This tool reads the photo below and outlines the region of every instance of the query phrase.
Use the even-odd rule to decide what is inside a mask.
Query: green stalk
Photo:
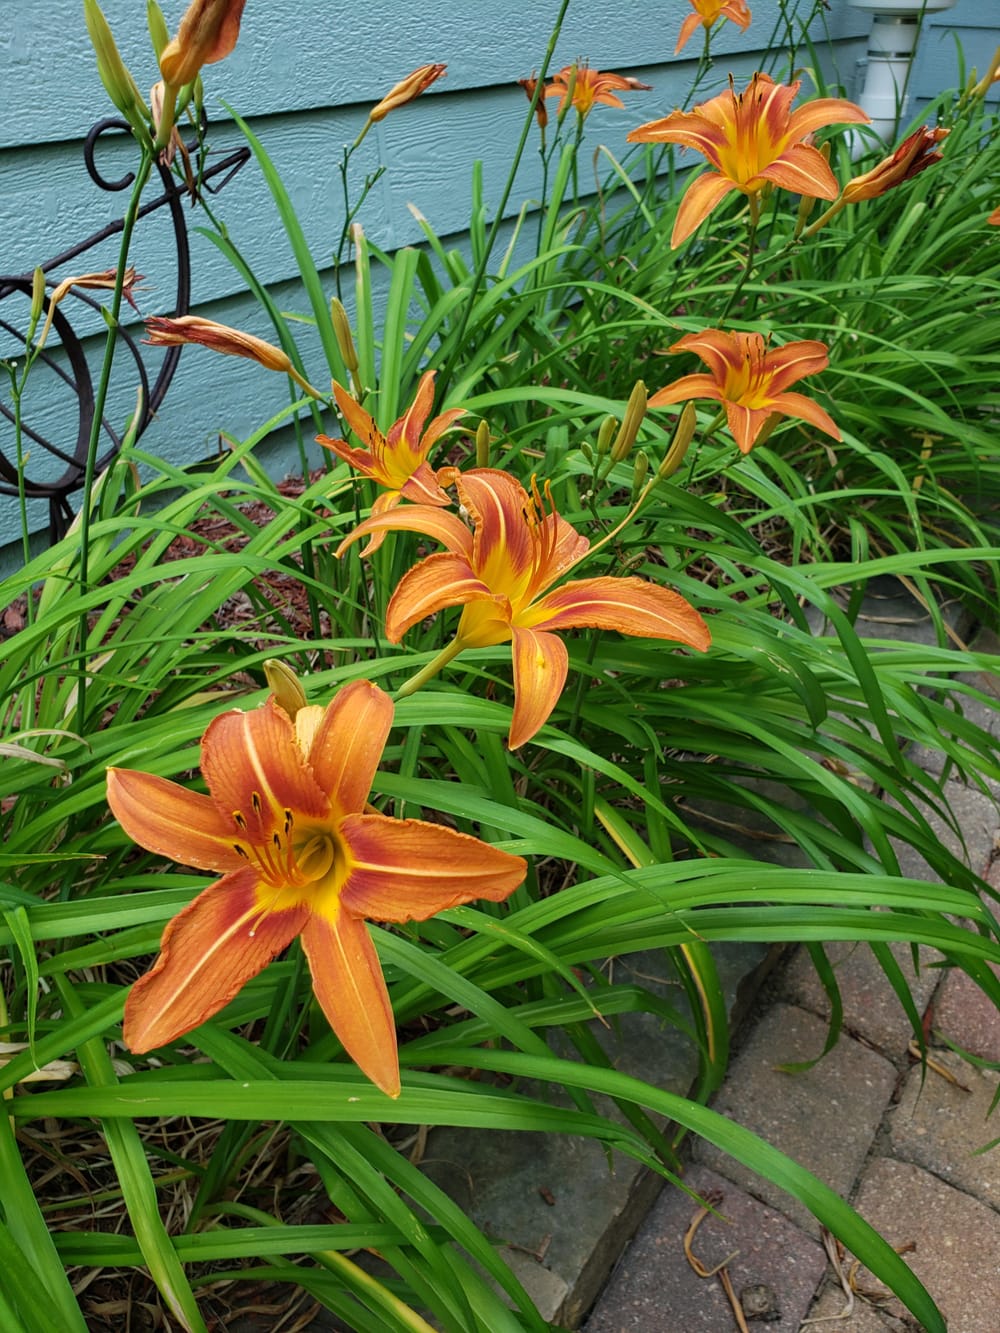
[[[102,423],[116,347],[125,273],[133,230],[138,216],[141,194],[149,178],[153,161],[151,152],[143,145],[141,159],[134,179],[130,200],[124,217],[115,284],[110,311],[107,315],[108,329],[100,378],[97,390],[85,468],[80,533],[80,568],[78,586],[81,596],[88,592],[91,518],[91,496],[94,484]],[[81,613],[79,629],[80,640],[77,673],[76,729],[80,735],[85,734],[86,704],[88,619],[85,610]]]
[[[465,349],[464,339],[472,313],[505,212],[515,179],[532,127],[537,102],[534,98],[525,120],[504,188],[478,265],[475,271],[467,299],[464,303],[462,317],[452,350],[436,384],[436,402],[443,402],[449,388],[457,359]],[[554,55],[556,44],[571,0],[562,0],[539,73],[538,84],[543,84]],[[542,94],[536,87],[536,98]]]

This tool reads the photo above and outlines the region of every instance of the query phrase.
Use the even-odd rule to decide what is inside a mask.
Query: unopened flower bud
[[[489,424],[485,419],[481,419],[476,430],[475,448],[476,468],[485,468],[489,466],[490,446],[490,431]]]
[[[677,471],[683,461],[693,439],[697,424],[697,413],[693,401],[688,401],[681,412],[670,444],[657,472],[658,479],[667,479]]]
[[[648,457],[641,448],[636,454],[633,471],[631,498],[632,506],[637,503],[648,473],[649,464]]]
[[[279,659],[266,659],[263,665],[268,685],[277,704],[293,720],[300,709],[307,706],[308,700],[295,670]]]
[[[84,17],[95,53],[99,76],[111,100],[129,124],[137,137],[144,141],[149,141],[147,122],[149,114],[135,81],[122,59],[107,21],[96,0],[84,0]]]
[[[46,283],[44,270],[40,267],[36,267],[33,273],[32,286],[32,299],[30,317],[32,327],[36,324],[41,315],[44,305],[46,290]]]
[[[612,437],[617,429],[618,423],[615,417],[610,415],[604,418],[599,428],[597,440],[597,456],[603,458],[610,449]]]
[[[157,0],[147,0],[147,24],[154,52],[158,62],[163,51],[168,44],[170,39],[169,30],[165,19]]]
[[[613,463],[617,463],[626,459],[635,443],[639,429],[647,410],[647,393],[645,384],[641,380],[636,382],[630,395],[620,429],[610,451],[610,456]]]
[[[350,324],[345,308],[338,298],[334,297],[331,300],[331,321],[340,352],[348,371],[353,375],[359,370],[359,362]]]
[[[395,85],[390,91],[369,113],[368,121],[376,123],[385,118],[392,110],[413,100],[446,72],[446,65],[438,63],[421,66]]]

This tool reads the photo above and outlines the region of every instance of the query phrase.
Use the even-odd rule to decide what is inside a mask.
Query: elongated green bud
[[[694,403],[688,400],[681,413],[670,444],[657,472],[658,479],[667,479],[677,471],[683,461],[693,439],[697,425],[697,415]]]
[[[41,267],[36,267],[33,273],[32,286],[32,300],[30,316],[32,327],[36,324],[43,310],[46,291],[45,273]]]
[[[110,28],[96,0],[84,0],[84,14],[87,27],[95,52],[99,76],[111,100],[141,140],[150,143],[148,129],[149,111],[131,74],[122,60]]]
[[[597,456],[602,459],[610,449],[612,437],[618,425],[616,418],[609,415],[603,419],[598,432],[597,443]]]
[[[649,460],[644,451],[640,449],[636,453],[634,464],[631,498],[631,504],[636,505],[647,477],[649,466]]]
[[[618,434],[610,450],[610,455],[613,463],[621,462],[627,458],[636,441],[641,423],[646,413],[647,403],[647,393],[645,384],[641,380],[636,382],[630,395]]]
[[[148,0],[147,7],[147,23],[154,52],[158,63],[160,55],[170,40],[170,33],[164,16],[157,0]]]
[[[263,663],[266,679],[276,702],[293,721],[298,711],[307,705],[307,698],[296,673],[290,666],[278,659],[268,659]]]
[[[491,441],[489,424],[485,419],[481,419],[477,427],[475,444],[476,468],[485,468],[489,466],[490,446]]]
[[[338,298],[333,297],[330,304],[331,308],[331,321],[341,355],[349,372],[353,375],[358,371],[359,362],[349,320],[345,308]]]

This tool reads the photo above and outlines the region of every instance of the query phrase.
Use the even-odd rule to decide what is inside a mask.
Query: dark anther
[[[240,829],[246,831],[247,827],[247,823],[242,813],[238,811],[233,811],[233,820]]]
[[[262,803],[260,795],[256,791],[251,794],[251,803],[255,813],[259,816],[262,812]]]

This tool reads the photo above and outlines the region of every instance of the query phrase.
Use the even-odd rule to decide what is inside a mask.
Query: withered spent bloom
[[[238,329],[198,316],[188,315],[174,318],[152,317],[146,320],[147,344],[157,346],[182,346],[192,344],[203,345],[223,354],[237,356],[252,360],[268,369],[290,375],[311,397],[322,397],[300,374],[284,350],[262,339]]]
[[[878,197],[915,176],[942,159],[942,154],[935,149],[949,134],[949,129],[921,127],[903,141],[893,153],[867,172],[854,178],[845,185],[842,197],[844,203],[853,203]]]
[[[391,111],[413,100],[421,94],[437,80],[445,74],[447,66],[443,63],[425,64],[416,69],[395,85],[385,97],[370,111],[368,120],[373,123],[377,123],[384,119]]]
[[[533,70],[531,77],[519,79],[518,83],[524,90],[529,102],[534,98],[538,83]],[[544,131],[548,123],[548,115],[543,96],[537,102],[535,110],[536,117],[540,130]]]
[[[160,55],[160,70],[165,82],[175,88],[188,84],[197,76],[203,65],[217,62],[229,55],[235,46],[239,33],[242,15],[246,0],[192,0],[180,23],[176,36],[169,42]]]

